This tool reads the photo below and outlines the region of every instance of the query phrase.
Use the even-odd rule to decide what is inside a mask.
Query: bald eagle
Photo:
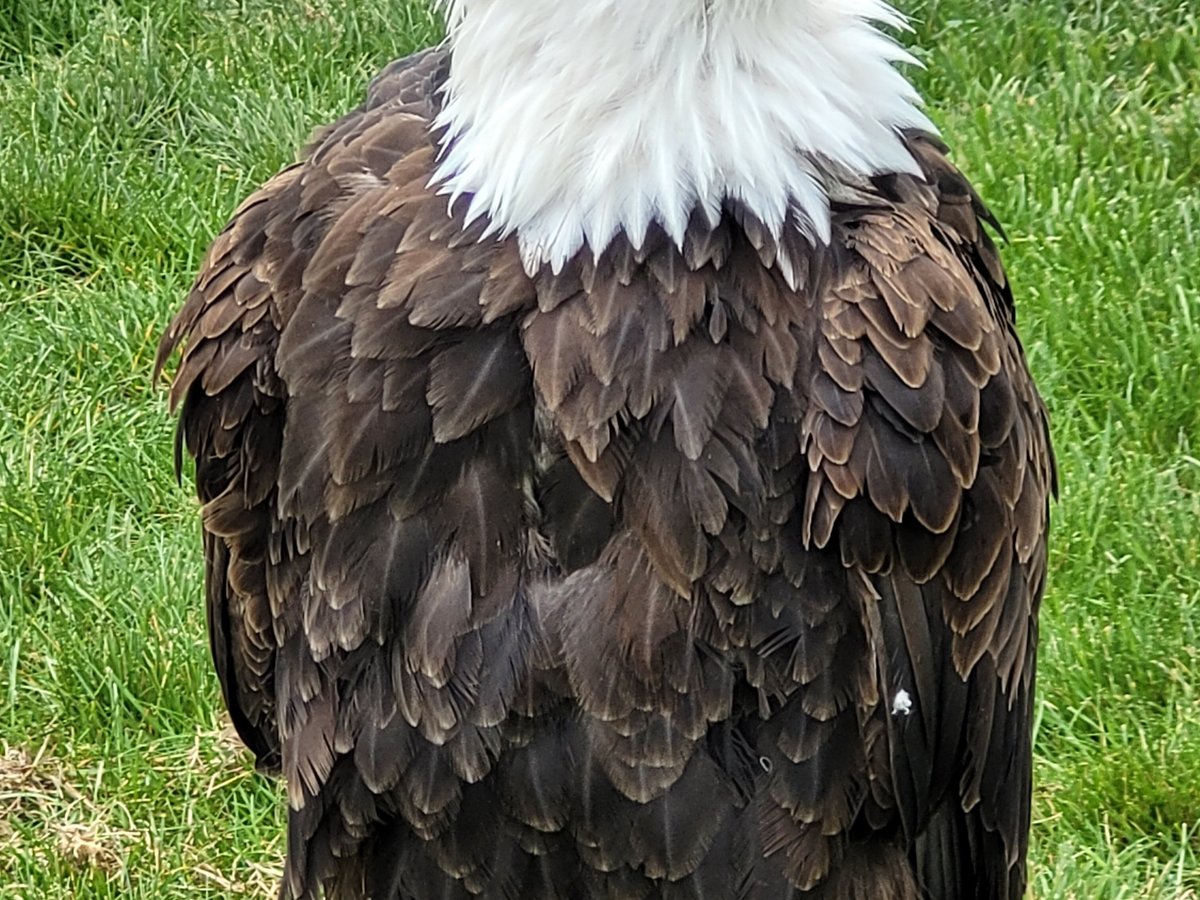
[[[998,225],[956,167],[896,64],[913,61],[888,35],[904,20],[881,0],[442,0],[448,35],[443,44],[390,64],[371,84],[362,105],[318,134],[301,158],[246,199],[210,248],[199,277],[160,345],[159,367],[184,346],[170,395],[202,503],[207,615],[213,660],[234,725],[263,770],[283,773],[289,805],[283,897],[838,900],[1021,898],[1026,878],[1037,611],[1045,580],[1047,509],[1055,478],[1044,408],[1025,365],[1009,285],[987,228]]]

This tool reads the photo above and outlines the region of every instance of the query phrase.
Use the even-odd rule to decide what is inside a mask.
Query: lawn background
[[[435,38],[437,27],[424,5],[400,0],[0,0],[0,898],[167,898],[270,896],[284,846],[278,788],[255,776],[220,718],[204,633],[195,504],[171,472],[172,423],[149,372],[157,338],[188,286],[207,242],[243,195],[288,161],[313,127],[357,103],[367,78],[385,62]],[[908,4],[925,70],[913,74],[961,164],[1005,223],[1025,345],[1051,411],[1064,489],[1055,517],[1040,666],[1032,896],[1047,898],[1198,898],[1200,889],[1200,191],[1200,17],[1180,2],[927,0]]]

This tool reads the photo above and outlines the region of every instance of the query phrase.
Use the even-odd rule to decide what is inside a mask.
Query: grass
[[[313,127],[355,103],[372,71],[436,35],[424,5],[398,0],[351,4],[320,0],[0,0],[0,754],[0,898],[269,896],[282,849],[282,813],[277,787],[254,776],[221,720],[204,636],[195,509],[172,479],[171,424],[148,372],[156,338],[185,290],[206,243],[241,197],[287,160]],[[1063,0],[994,4],[968,0],[927,0],[909,5],[927,69],[915,75],[957,156],[1009,229],[1006,258],[1019,294],[1020,322],[1029,357],[1051,407],[1064,489],[1054,522],[1051,580],[1043,611],[1032,895],[1041,898],[1193,898],[1200,896],[1200,452],[1200,169],[1200,17],[1172,0],[1119,4]]]

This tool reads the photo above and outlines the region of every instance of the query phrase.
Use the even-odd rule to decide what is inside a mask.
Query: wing
[[[468,227],[428,185],[437,150],[431,130],[447,56],[432,50],[394,66],[375,81],[364,106],[317,137],[304,162],[282,173],[247,201],[212,249],[196,286],[163,342],[160,360],[188,341],[171,396],[182,408],[182,440],[195,459],[204,515],[208,597],[213,653],[233,720],[265,766],[283,770],[290,804],[285,896],[353,896],[390,894],[392,878],[424,880],[435,851],[422,855],[414,838],[441,834],[463,804],[484,807],[463,826],[484,829],[499,807],[483,785],[464,801],[464,786],[478,784],[494,763],[497,724],[507,715],[532,642],[517,576],[532,421],[529,366],[521,349],[517,312],[535,300],[514,242],[481,242],[484,221]],[[459,871],[452,847],[437,847],[441,864]],[[356,854],[367,839],[383,844],[377,853]],[[397,824],[373,834],[380,819]]]
[[[445,62],[443,55],[428,51],[391,64],[373,83],[363,106],[323,132],[305,154],[310,158],[281,172],[243,203],[209,250],[193,288],[159,344],[156,377],[176,349],[187,342],[170,394],[171,408],[181,410],[176,449],[177,471],[181,471],[184,446],[195,461],[197,492],[203,505],[206,605],[211,652],[226,703],[238,732],[265,770],[277,770],[281,763],[275,688],[279,643],[268,588],[273,566],[296,553],[297,547],[285,545],[275,525],[286,391],[276,366],[280,337],[303,298],[304,265],[329,226],[321,205],[339,196],[347,197],[363,187],[352,172],[338,170],[338,147],[378,125],[385,112],[410,113],[408,120],[429,116],[433,87]],[[402,138],[393,148],[376,147],[368,162],[378,176],[407,151],[427,141],[422,128],[391,131]]]
[[[983,224],[992,218],[931,138],[909,138],[925,177],[893,176],[845,188],[838,199],[829,255],[802,246],[775,246],[765,230],[735,206],[718,230],[696,224],[679,256],[650,239],[639,252],[606,254],[595,271],[539,282],[539,309],[524,330],[536,385],[574,466],[597,495],[614,503],[616,536],[593,569],[611,573],[612,582],[577,583],[561,625],[565,667],[582,712],[617,735],[592,747],[611,783],[627,798],[661,806],[670,869],[696,866],[697,883],[734,876],[747,897],[790,896],[780,877],[819,898],[886,896],[948,898],[1018,898],[1022,893],[1029,808],[1031,711],[1037,607],[1044,581],[1047,502],[1055,484],[1044,410],[1026,370],[1005,275]],[[636,857],[621,842],[650,843],[632,812],[587,833],[607,872]],[[721,822],[719,811],[729,791],[744,792],[746,807]],[[784,255],[793,260],[798,291],[790,290],[777,270]],[[720,774],[715,779],[696,761],[711,756]],[[711,804],[697,823],[696,795]]]
[[[937,143],[915,134],[909,145],[924,170],[925,181],[899,175],[877,180],[873,204],[850,203],[837,213],[842,259],[824,297],[802,436],[809,469],[801,526],[808,546],[835,548],[857,594],[866,646],[875,650],[874,685],[857,691],[860,725],[875,778],[861,814],[882,824],[897,814],[929,896],[1020,898],[1029,821],[1032,707],[1037,610],[1045,579],[1047,506],[1056,481],[1044,407],[1030,379],[1015,329],[1012,298],[994,246],[981,225],[991,217]]]

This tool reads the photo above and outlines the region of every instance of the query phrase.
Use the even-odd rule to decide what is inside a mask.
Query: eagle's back
[[[642,248],[619,239],[597,260],[583,254],[561,271],[526,276],[514,239],[482,238],[487,220],[469,223],[428,185],[438,151],[431,128],[447,58],[435,50],[396,64],[375,82],[366,105],[321,134],[302,163],[281,173],[247,201],[211,248],[201,275],[163,342],[162,358],[187,341],[173,393],[203,503],[211,650],[235,725],[265,768],[283,770],[291,803],[285,895],[426,899],[434,897],[911,898],[1018,898],[1024,889],[1036,611],[1045,575],[1046,502],[1054,481],[1044,414],[1014,332],[1012,300],[977,198],[930,137],[907,138],[925,173],[848,182],[835,194],[831,245],[776,242],[748,211],[728,203],[716,228],[696,216],[680,249],[653,227]]]

